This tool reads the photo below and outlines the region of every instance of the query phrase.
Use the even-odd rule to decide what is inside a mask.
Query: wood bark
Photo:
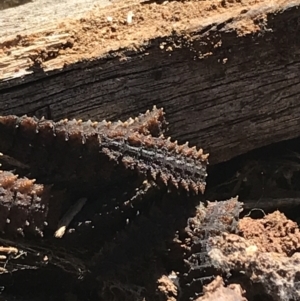
[[[169,129],[168,134],[182,142],[188,141],[210,153],[210,163],[215,164],[265,145],[299,136],[300,112],[300,18],[299,1],[295,1],[280,8],[263,7],[247,11],[235,18],[224,18],[209,20],[208,24],[188,29],[192,39],[185,40],[185,35],[152,39],[142,50],[125,52],[126,60],[120,60],[115,51],[92,61],[77,62],[62,69],[55,69],[48,72],[38,69],[34,73],[21,77],[14,77],[10,79],[6,72],[11,66],[2,65],[2,80],[0,80],[0,114],[27,114],[47,117],[55,120],[67,118],[122,120],[151,108],[154,105],[165,108]],[[242,19],[253,18],[266,13],[267,21],[262,23],[260,31],[242,36],[237,36],[236,25]],[[184,41],[181,47],[170,52],[160,48],[162,42],[167,42],[171,39]],[[219,42],[219,48],[215,46]]]

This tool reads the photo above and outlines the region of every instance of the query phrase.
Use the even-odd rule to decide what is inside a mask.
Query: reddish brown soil
[[[240,235],[224,233],[223,235],[212,239],[212,247],[208,254],[212,260],[214,265],[225,271],[243,271],[236,279],[242,284],[242,273],[251,279],[252,284],[246,288],[247,294],[247,300],[256,300],[257,297],[251,296],[251,285],[255,283],[262,285],[263,289],[261,292],[267,293],[269,300],[283,301],[284,300],[299,300],[300,292],[298,284],[299,280],[299,265],[300,255],[299,251],[300,243],[299,229],[296,223],[286,218],[284,214],[277,211],[260,219],[256,220],[246,217],[240,220],[239,227],[241,231]],[[223,300],[231,300],[229,291],[223,291]],[[212,292],[216,295],[220,285],[214,284]],[[208,298],[202,300],[218,300],[216,298]],[[208,293],[206,297],[211,297]]]
[[[246,217],[240,220],[239,227],[243,237],[252,242],[258,247],[261,252],[273,252],[287,254],[285,255],[290,256],[299,249],[300,243],[300,232],[297,223],[286,218],[284,214],[280,213],[279,211],[275,211],[274,213],[267,215],[263,219],[256,220]]]
[[[32,30],[31,34],[6,37],[0,40],[2,50],[0,54],[0,62],[9,62],[18,52],[18,58],[22,52],[30,53],[29,58],[40,63],[47,69],[51,69],[73,63],[83,59],[95,58],[104,55],[110,51],[118,50],[122,58],[121,50],[133,50],[142,49],[151,39],[169,36],[174,33],[184,36],[187,41],[191,32],[214,22],[231,18],[235,18],[234,28],[239,35],[255,32],[260,28],[255,20],[258,16],[261,23],[264,18],[264,13],[276,10],[290,1],[284,0],[275,0],[271,6],[268,0],[214,0],[200,1],[196,0],[182,1],[166,1],[162,3],[151,3],[132,0],[125,0],[103,8],[95,8],[78,19],[67,19],[58,24],[54,23],[44,24],[40,28]],[[180,41],[173,41],[172,45],[167,47],[162,43],[159,48],[172,52],[173,48],[182,46]],[[251,17],[246,14],[250,9],[259,13]],[[219,41],[214,47],[218,47],[223,42]],[[125,54],[122,59],[126,59]]]

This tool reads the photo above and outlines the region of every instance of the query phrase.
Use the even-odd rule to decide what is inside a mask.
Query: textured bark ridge
[[[162,133],[165,123],[162,110],[154,108],[152,112],[149,111],[135,119],[130,119],[124,122],[117,122],[113,123],[105,121],[97,122],[77,120],[62,120],[56,123],[50,120],[33,118],[25,116],[19,117],[12,115],[0,117],[0,148],[2,152],[16,159],[29,166],[32,177],[40,179],[49,183],[78,181],[99,183],[100,179],[110,179],[117,165],[124,175],[136,172],[140,175],[176,188],[181,188],[196,193],[205,191],[206,168],[208,155],[203,153],[203,149],[189,148],[188,143],[181,145],[162,135],[154,137]]]
[[[237,198],[233,198],[227,201],[213,202],[208,202],[206,207],[202,202],[196,209],[196,215],[188,220],[187,226],[185,230],[188,238],[186,240],[187,251],[185,255],[186,272],[181,280],[181,286],[188,289],[184,289],[185,295],[182,300],[194,300],[197,295],[202,293],[203,285],[211,281],[216,275],[220,273],[213,265],[209,257],[210,246],[209,239],[224,233],[235,233],[238,228],[239,215],[242,210],[242,203],[238,202]]]

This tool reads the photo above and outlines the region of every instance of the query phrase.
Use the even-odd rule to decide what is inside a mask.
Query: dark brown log
[[[300,84],[299,75],[300,61],[299,0],[267,5],[263,0],[262,5],[257,5],[247,11],[242,11],[220,15],[185,31],[191,35],[187,41],[185,34],[153,39],[140,51],[126,51],[126,61],[118,59],[119,51],[104,54],[96,60],[74,63],[60,70],[55,68],[58,58],[51,62],[54,70],[45,73],[37,65],[37,71],[22,78],[16,75],[10,80],[11,73],[6,73],[12,65],[2,65],[3,76],[0,82],[0,114],[26,114],[45,115],[55,120],[67,117],[102,119],[112,120],[125,119],[151,108],[154,104],[164,107],[169,124],[170,134],[181,142],[188,140],[191,144],[202,148],[211,153],[210,160],[212,164],[224,161],[258,147],[299,136],[300,112]],[[256,19],[260,30],[238,38],[236,29],[242,20]],[[166,50],[170,40],[175,41],[184,41],[181,47],[170,52]],[[160,48],[161,42],[167,42],[164,50]],[[266,17],[266,22],[260,22],[259,17]]]

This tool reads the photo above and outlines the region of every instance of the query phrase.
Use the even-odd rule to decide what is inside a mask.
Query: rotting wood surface
[[[52,0],[2,0],[0,4],[0,13],[3,18],[0,18],[0,25],[1,39],[7,38],[7,37],[18,34],[23,35],[27,33],[30,34],[38,28],[45,30],[41,24],[51,24],[62,22],[64,19],[79,16],[95,7],[100,7],[112,4],[109,0],[72,0],[68,1]],[[51,14],[51,18],[46,18],[44,17]],[[10,9],[15,6],[19,6],[18,8]],[[14,19],[14,23],[10,21]],[[5,9],[5,11],[1,11]]]
[[[265,1],[248,1],[245,5],[240,3],[226,4],[224,10],[218,7],[213,14],[207,8],[197,20],[195,11],[190,20],[179,12],[179,23],[172,13],[181,8],[184,14],[189,3],[196,5],[194,1],[184,2],[171,2],[164,5],[131,3],[120,8],[111,8],[111,13],[123,18],[131,10],[138,20],[129,29],[119,20],[118,26],[107,25],[108,9],[105,15],[98,15],[99,19],[95,25],[103,30],[110,29],[109,37],[105,34],[99,35],[88,18],[81,21],[81,27],[90,26],[85,34],[100,39],[93,42],[88,40],[90,47],[80,48],[76,33],[71,31],[72,26],[79,26],[75,21],[51,31],[47,28],[48,35],[43,35],[40,29],[38,37],[29,36],[1,43],[4,53],[0,58],[2,77],[0,84],[0,115],[15,114],[45,115],[54,120],[67,117],[118,120],[127,118],[153,106],[163,106],[168,113],[170,135],[182,142],[187,140],[211,153],[210,160],[212,164],[224,161],[255,148],[275,142],[299,136],[298,130],[300,111],[298,104],[299,76],[299,1],[275,1],[271,4]],[[155,31],[148,23],[156,19],[160,10],[164,13],[169,9],[172,14],[159,21]],[[148,32],[146,26],[141,33],[140,22],[144,26],[149,25]],[[139,21],[143,12],[145,21]],[[124,37],[123,44],[118,40]],[[166,23],[171,26],[165,30]],[[161,22],[161,31],[157,29]],[[203,7],[208,4],[204,0]]]

